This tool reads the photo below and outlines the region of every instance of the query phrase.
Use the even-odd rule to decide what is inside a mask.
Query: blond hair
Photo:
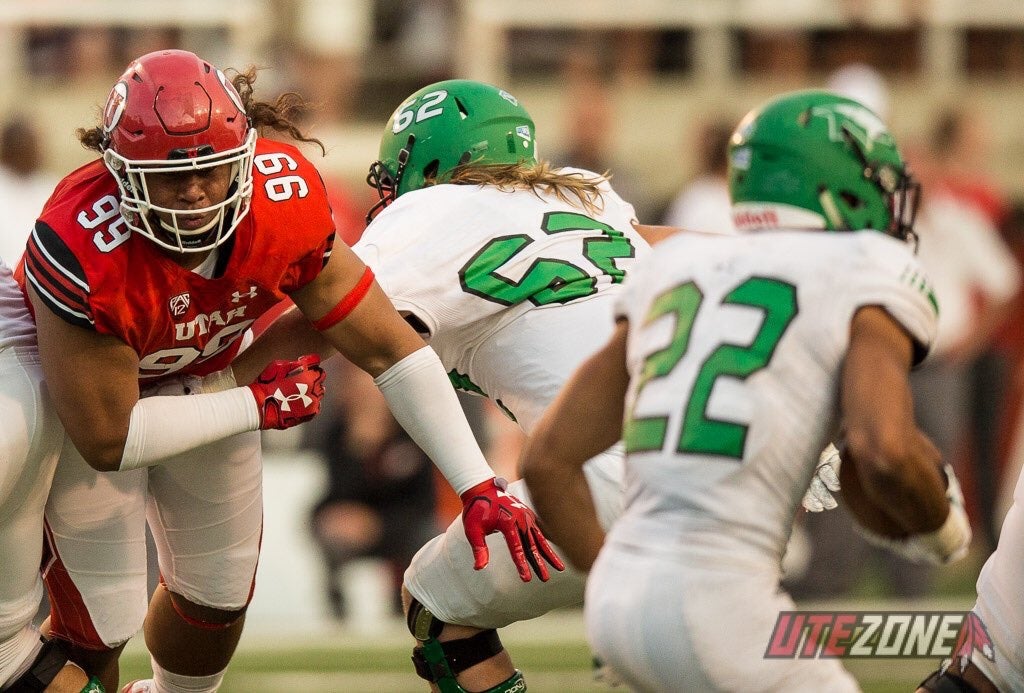
[[[599,186],[610,179],[610,173],[587,175],[580,171],[564,172],[544,160],[531,165],[513,164],[462,165],[455,168],[450,175],[441,180],[428,178],[427,184],[448,183],[462,185],[490,186],[502,191],[529,190],[539,197],[541,193],[551,194],[562,201],[581,208],[593,215],[603,210],[603,198]]]

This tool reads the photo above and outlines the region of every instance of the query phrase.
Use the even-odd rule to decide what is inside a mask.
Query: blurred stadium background
[[[39,135],[38,174],[52,181],[92,158],[75,140],[74,129],[95,123],[111,84],[132,57],[167,46],[189,49],[226,68],[261,67],[257,96],[265,98],[293,89],[313,101],[305,125],[328,146],[326,157],[311,156],[350,209],[348,239],[358,235],[360,218],[370,199],[364,173],[375,156],[380,129],[400,99],[428,82],[462,76],[500,84],[515,93],[536,119],[542,156],[612,171],[617,190],[634,203],[643,222],[658,223],[676,194],[699,173],[703,127],[718,122],[735,123],[747,110],[777,91],[824,86],[844,74],[886,113],[895,135],[912,149],[929,139],[942,113],[956,108],[976,129],[972,155],[1003,206],[998,227],[1008,248],[1020,258],[1024,240],[1024,127],[1024,4],[1017,0],[273,0],[3,0],[0,7],[0,121],[25,123]],[[348,607],[343,617],[332,611],[324,584],[324,560],[310,532],[310,510],[324,491],[326,467],[301,433],[267,435],[266,532],[256,594],[239,652],[223,691],[423,691],[408,663],[409,641],[400,620],[392,613],[386,570],[377,560],[355,561],[341,577]],[[961,468],[979,538],[969,561],[943,571],[913,601],[895,600],[883,570],[870,569],[830,601],[800,602],[830,608],[970,608],[978,569],[989,551],[1020,463],[1015,449],[1022,342],[1013,329],[1021,312],[1018,299],[1003,315],[1004,331],[982,346],[1003,356],[1008,368],[1001,377],[974,383],[976,427],[957,439]],[[534,692],[607,690],[592,681],[579,611],[569,610],[509,629],[507,636]],[[910,690],[935,664],[929,660],[849,663],[869,691]],[[486,419],[479,430],[493,457],[509,457],[504,429]],[[125,679],[149,666],[139,637],[126,654]],[[0,197],[10,209],[28,200]],[[452,512],[441,499],[439,516]]]

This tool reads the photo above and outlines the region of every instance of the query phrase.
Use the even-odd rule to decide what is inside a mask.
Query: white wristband
[[[923,550],[931,554],[942,564],[954,562],[965,556],[969,548],[972,532],[968,518],[963,508],[955,504],[951,504],[946,520],[940,528],[930,533],[912,536],[909,541],[916,541]]]
[[[457,493],[461,493],[475,485],[496,476],[487,463],[469,426],[450,381],[436,353],[427,345],[397,362],[374,380],[387,402],[395,418],[415,442],[433,461]]]
[[[237,387],[222,392],[184,396],[157,396],[140,399],[133,408],[119,471],[155,465],[170,457],[235,434],[259,429],[259,414],[252,391],[247,387]]]
[[[854,526],[870,544],[891,550],[914,562],[937,564],[947,564],[958,560],[967,554],[972,536],[969,521],[962,507],[956,504],[951,504],[949,514],[941,527],[933,532],[911,535],[903,539],[894,539],[881,536],[858,524]]]

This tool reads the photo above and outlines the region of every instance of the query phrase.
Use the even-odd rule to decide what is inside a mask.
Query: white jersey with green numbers
[[[416,317],[429,334],[429,341],[458,389],[491,397],[528,432],[578,364],[605,343],[613,328],[612,302],[626,273],[649,248],[634,229],[635,211],[606,184],[602,184],[603,209],[593,214],[549,194],[521,190],[506,192],[487,186],[444,184],[406,193],[377,215],[354,248],[399,311]]]
[[[838,430],[838,383],[848,346],[851,319],[861,306],[881,306],[912,336],[922,359],[936,332],[937,305],[919,264],[906,244],[874,231],[843,233],[774,231],[730,237],[682,233],[666,241],[631,273],[616,301],[616,312],[629,320],[627,363],[631,378],[625,410],[624,437],[627,453],[626,509],[609,537],[610,543],[704,559],[743,560],[777,568],[821,450]]]

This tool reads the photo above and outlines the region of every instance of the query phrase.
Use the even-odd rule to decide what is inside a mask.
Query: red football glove
[[[503,534],[521,579],[526,583],[532,579],[531,568],[544,582],[550,578],[545,561],[558,570],[564,570],[564,564],[551,547],[538,526],[534,512],[517,498],[506,492],[507,483],[503,478],[496,477],[471,487],[461,495],[463,506],[462,516],[466,535],[473,550],[476,570],[484,568],[489,560],[489,553],[484,536],[497,531]]]
[[[324,386],[325,374],[320,365],[320,357],[316,355],[305,355],[294,361],[277,360],[270,363],[249,387],[254,394],[259,412],[261,430],[274,429],[283,430],[302,423],[314,417],[320,410],[325,391]]]

